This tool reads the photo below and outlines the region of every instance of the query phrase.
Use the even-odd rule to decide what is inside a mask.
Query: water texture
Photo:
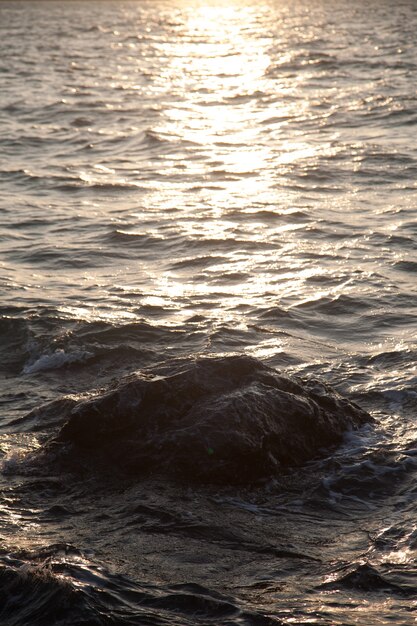
[[[414,137],[417,120],[417,4],[412,0],[361,0],[163,1],[0,0],[0,456],[0,622],[6,626],[145,624],[289,625],[415,624],[417,617],[416,522],[417,296],[417,157]]]

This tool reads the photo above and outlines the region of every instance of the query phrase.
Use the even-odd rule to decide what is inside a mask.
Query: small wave
[[[400,248],[411,248],[415,254],[416,244],[415,238],[406,236],[398,235],[389,235],[386,239],[388,245],[392,245],[397,246]]]
[[[325,296],[317,299],[305,301],[293,307],[298,310],[313,310],[319,313],[330,315],[350,315],[361,312],[365,309],[369,309],[371,305],[365,298],[356,298],[342,294],[334,297]]]
[[[195,256],[183,259],[180,261],[171,264],[171,267],[175,269],[191,268],[202,267],[206,268],[212,265],[223,263],[227,260],[227,256],[217,256],[207,255],[205,256]]]
[[[167,142],[166,138],[162,135],[153,130],[147,129],[149,130],[144,131],[143,135],[147,142],[151,145],[157,145],[162,144]]]
[[[58,190],[71,193],[76,192],[82,192],[87,190],[105,193],[112,193],[132,191],[136,191],[144,189],[141,185],[137,183],[124,181],[120,182],[102,182],[96,181],[92,182],[88,182],[80,180],[56,185],[55,188]]]
[[[331,469],[329,475],[322,480],[322,488],[333,503],[354,502],[367,508],[372,508],[372,502],[385,497],[393,492],[400,482],[406,481],[417,468],[417,460],[411,451],[402,453],[377,448],[368,451],[363,449],[361,457],[355,460],[351,458],[341,458],[330,460]]]
[[[7,181],[12,181],[23,184],[26,186],[31,186],[46,180],[46,178],[35,173],[27,169],[10,169],[8,170],[3,170],[1,173],[3,178]],[[26,137],[24,141],[29,141]]]
[[[400,367],[409,364],[411,365],[417,358],[417,351],[402,346],[401,348],[382,352],[365,357],[361,359],[361,363],[368,365],[375,366],[379,368]]]
[[[240,209],[229,213],[230,217],[240,220],[244,219],[245,222],[249,220],[265,222],[267,223],[274,221],[282,222],[292,224],[300,222],[303,223],[310,220],[310,217],[307,212],[300,210],[296,210],[282,211],[263,208],[253,209],[243,211]]]
[[[328,54],[305,50],[304,50],[299,53],[294,55],[289,59],[284,56],[282,61],[278,63],[272,64],[267,68],[265,74],[268,78],[275,77],[285,74],[291,76],[304,71],[310,72],[314,67],[314,71],[321,70],[335,70],[340,68],[340,63],[337,58]]]
[[[380,591],[386,593],[404,595],[415,594],[415,588],[399,585],[391,581],[381,573],[379,572],[377,568],[366,562],[351,565],[334,574],[330,575],[326,581],[319,588],[326,590],[348,590],[356,592],[376,592]]]
[[[288,310],[278,306],[274,306],[263,310],[261,309],[258,310],[258,319],[268,321],[282,320],[282,319],[291,317]]]
[[[156,237],[156,236],[146,232],[133,232],[119,229],[115,229],[109,233],[108,238],[111,242],[119,243],[123,243],[125,245],[129,245],[136,246],[134,245],[146,246],[152,244],[157,244],[164,240],[162,237]]]
[[[3,552],[0,556],[0,618],[3,626],[15,626],[28,624],[32,626],[82,624],[102,626],[114,624],[129,624],[163,626],[169,623],[179,623],[189,626],[220,621],[233,625],[243,624],[262,626],[272,626],[278,622],[260,612],[248,610],[232,597],[224,595],[195,583],[183,583],[167,586],[139,583],[122,575],[111,573],[100,565],[92,562],[89,556],[70,544],[58,543],[33,551],[23,550],[9,555]]]
[[[268,97],[267,92],[257,90],[251,93],[239,93],[225,98],[223,102],[233,104],[244,104],[250,102],[254,100],[261,100],[264,98]]]
[[[79,128],[86,127],[90,126],[94,124],[94,120],[91,118],[84,117],[78,116],[80,117],[76,117],[71,123],[71,127],[72,126]]]
[[[78,351],[70,353],[65,352],[63,349],[58,349],[51,353],[42,355],[34,361],[25,365],[22,372],[24,374],[32,374],[43,371],[58,369],[75,363],[84,362],[88,359],[94,356],[93,353],[86,351]]]
[[[19,311],[11,310],[11,315],[7,315],[7,310],[2,309],[4,314],[0,317],[0,350],[1,360],[0,358],[1,369],[10,370],[14,371],[20,368],[22,363],[28,355],[26,348],[30,333],[27,321],[24,318],[16,317]]]
[[[394,267],[399,270],[406,272],[417,273],[417,262],[415,261],[400,261],[396,263],[395,262]]]
[[[220,285],[226,285],[234,283],[241,283],[247,280],[251,277],[251,274],[246,272],[231,271],[229,272],[223,272],[222,275],[218,275],[212,280],[213,284]]]
[[[388,400],[392,408],[404,408],[408,405],[417,406],[417,392],[415,388],[411,389],[398,389],[386,390],[382,392],[383,396]]]
[[[76,331],[75,335],[79,341],[86,342],[93,346],[111,346],[115,344],[118,348],[125,344],[131,342],[136,342],[139,344],[157,344],[160,342],[164,343],[177,337],[182,341],[186,340],[187,332],[185,329],[179,329],[161,325],[154,325],[144,322],[137,322],[119,325],[101,321],[96,321],[89,323],[85,323]]]

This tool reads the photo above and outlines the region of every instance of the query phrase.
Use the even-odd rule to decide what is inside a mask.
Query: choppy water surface
[[[82,624],[299,624],[414,624],[417,618],[416,385],[417,154],[414,137],[417,118],[417,5],[413,0],[259,1],[202,2],[120,1],[89,2],[20,0],[0,3],[1,450],[3,461],[1,508],[0,622],[7,625]],[[295,468],[284,466],[275,454],[279,438],[270,421],[271,375],[250,373],[271,365],[329,407],[328,390],[311,379],[327,383],[371,414],[362,426],[325,451],[309,439],[318,456]],[[254,433],[241,419],[245,406],[265,420],[256,432],[260,445],[254,481],[243,449]],[[223,462],[242,463],[240,478],[225,471],[223,480],[199,480],[190,467],[218,462],[221,445]],[[134,416],[137,406],[156,422],[145,431],[161,470],[151,464]],[[221,363],[220,387],[209,387],[216,362]],[[161,389],[152,401],[143,389],[154,381]],[[294,382],[284,382],[284,395],[295,390]],[[258,360],[232,360],[232,355],[244,355]],[[210,423],[217,425],[215,446]]]

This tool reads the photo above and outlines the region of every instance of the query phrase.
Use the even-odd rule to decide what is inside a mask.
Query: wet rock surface
[[[156,471],[198,482],[229,483],[246,483],[278,473],[280,468],[300,465],[339,444],[346,430],[358,428],[372,419],[368,413],[341,396],[330,387],[318,381],[286,377],[249,356],[201,359],[180,366],[175,373],[162,376],[131,375],[106,392],[80,403],[66,403],[67,421],[49,445],[61,444],[66,460],[83,455],[94,461],[104,462],[130,473]]]

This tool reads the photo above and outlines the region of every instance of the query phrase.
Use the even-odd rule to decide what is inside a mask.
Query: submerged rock
[[[342,397],[328,386],[317,381],[285,377],[251,357],[237,356],[198,360],[172,375],[151,378],[135,374],[122,381],[117,387],[91,399],[77,403],[69,412],[69,418],[53,442],[69,444],[63,447],[69,457],[86,454],[91,458],[130,472],[152,471],[165,472],[191,480],[209,482],[242,483],[273,475],[282,467],[299,465],[323,453],[325,449],[339,444],[346,430],[357,428],[372,419],[368,413]]]

